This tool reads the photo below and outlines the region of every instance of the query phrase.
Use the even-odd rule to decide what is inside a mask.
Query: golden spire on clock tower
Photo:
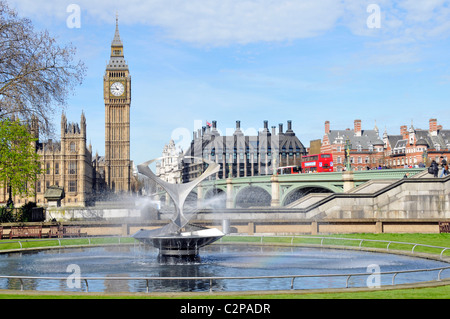
[[[116,25],[115,34],[112,42],[112,46],[119,46],[123,47],[122,41],[121,41],[119,32],[118,23],[118,13],[116,13]]]
[[[115,32],[111,45],[111,54],[109,63],[107,66],[107,70],[110,69],[128,69],[128,66],[124,58],[123,44],[121,39],[120,36],[118,22],[118,15],[116,12],[116,25]]]

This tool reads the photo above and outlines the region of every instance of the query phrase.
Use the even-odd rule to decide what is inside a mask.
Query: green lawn
[[[0,299],[175,299],[269,299],[450,299],[450,285],[445,286],[408,289],[395,289],[391,290],[383,289],[374,289],[371,291],[346,292],[320,293],[293,293],[256,294],[197,294],[174,294],[170,295],[166,294],[104,294],[88,293],[68,294],[70,293],[59,294],[21,293],[22,292],[0,294]]]
[[[386,249],[388,244],[386,241],[392,242],[389,246],[389,250],[404,250],[411,251],[414,245],[402,243],[414,243],[432,246],[443,247],[450,247],[450,233],[432,234],[386,234],[358,233],[360,234],[331,235],[325,236],[329,238],[323,240],[316,237],[324,237],[323,235],[319,236],[269,237],[264,237],[261,242],[261,237],[257,236],[227,236],[222,239],[223,243],[236,242],[262,243],[299,244],[333,245],[342,246],[359,246],[363,247],[380,248]],[[443,249],[439,248],[417,246],[414,249],[415,252],[420,252],[436,254],[440,254]],[[354,239],[377,240],[384,242],[364,241],[362,242]],[[443,252],[445,256],[450,256],[450,249]],[[346,237],[350,240],[345,240]]]
[[[36,240],[38,239],[8,240],[0,241],[0,250],[27,248],[52,247],[65,246],[88,245],[116,244],[121,243],[133,243],[135,240],[132,238],[107,237],[99,238],[91,237],[93,238],[81,237],[83,238],[63,238],[59,240],[57,239],[46,239]]]
[[[450,284],[445,286],[408,289],[375,289],[370,291],[322,293],[292,292],[284,294],[271,294],[257,295],[236,293],[223,295],[219,294],[185,294],[175,295],[175,298],[202,299],[216,298],[259,299],[267,298],[274,299],[417,299],[450,299]],[[443,247],[450,247],[450,234],[346,234],[344,235],[331,235],[327,236],[352,239],[360,239],[416,243],[420,244]],[[0,294],[0,298],[60,299],[71,299],[86,298],[101,299],[118,298],[123,299],[174,298],[174,295],[136,294],[105,295],[92,293],[86,294],[63,294],[15,293],[8,292]],[[69,239],[45,241],[34,241],[30,240],[22,242],[22,248],[57,246],[83,245],[92,244],[118,244],[119,238],[81,238],[79,239]],[[321,244],[321,239],[314,238],[315,236],[301,236],[296,237],[264,237],[262,243],[301,244]],[[345,245],[386,248],[386,243],[359,241],[346,240],[345,241],[328,238],[322,241],[324,245]],[[261,243],[261,237],[255,236],[227,236],[222,239],[223,243],[236,242],[248,242]],[[415,251],[439,254],[443,249],[423,247],[416,246]],[[411,250],[412,245],[399,244],[391,243],[389,249],[395,250]],[[16,249],[21,247],[16,243],[0,244],[0,249]],[[135,239],[129,238],[121,238],[120,243],[133,243]],[[450,257],[450,248],[443,254]]]

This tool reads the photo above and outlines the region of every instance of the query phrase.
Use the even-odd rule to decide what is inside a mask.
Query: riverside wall
[[[362,233],[440,233],[439,223],[443,220],[417,220],[396,219],[390,220],[374,220],[358,219],[317,221],[313,220],[266,220],[262,221],[248,220],[228,220],[225,224],[223,220],[197,220],[195,223],[211,228],[217,228],[224,231],[227,230],[227,234],[236,235],[256,235],[260,234],[269,235],[312,235],[335,234]],[[141,229],[154,229],[164,226],[168,220],[146,220],[148,221],[130,220],[90,221],[64,221],[57,223],[64,226],[79,226],[82,234],[89,236],[128,236],[132,235]],[[47,234],[54,222],[43,222],[41,223],[27,223],[27,225],[42,225],[42,238],[48,238]],[[23,224],[9,223],[3,225],[3,240],[9,239],[9,231],[12,226],[23,226]]]

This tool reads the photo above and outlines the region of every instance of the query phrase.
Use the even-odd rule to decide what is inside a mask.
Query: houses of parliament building
[[[133,164],[130,158],[130,114],[131,92],[131,79],[128,66],[124,58],[123,44],[119,35],[118,20],[116,17],[116,29],[111,45],[110,61],[107,65],[103,79],[103,89],[105,108],[105,156],[92,155],[92,145],[87,145],[86,138],[86,119],[84,113],[81,114],[79,123],[68,122],[65,113],[61,117],[61,131],[60,141],[49,140],[45,142],[39,142],[39,126],[37,120],[31,120],[30,131],[36,139],[35,147],[38,154],[42,172],[38,177],[35,187],[35,195],[26,199],[17,195],[13,199],[16,206],[20,206],[29,201],[34,201],[39,207],[48,205],[47,190],[51,189],[59,189],[63,192],[64,196],[60,202],[62,206],[84,206],[88,205],[101,194],[116,193],[126,193],[132,191],[133,183],[132,168]],[[9,197],[6,184],[0,188],[0,202],[6,203]]]

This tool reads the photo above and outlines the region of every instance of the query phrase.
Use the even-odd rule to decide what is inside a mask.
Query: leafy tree
[[[29,202],[25,204],[20,208],[20,210],[18,216],[16,216],[16,220],[20,222],[28,222],[32,221],[32,212],[33,208],[37,207],[36,203],[34,202]]]
[[[38,160],[39,157],[36,151],[34,142],[35,140],[29,131],[26,125],[21,124],[19,120],[6,119],[0,119],[0,181],[7,185],[9,193],[13,196],[17,195],[28,196],[34,195],[35,185],[37,175],[41,173],[40,166]]]
[[[85,65],[80,61],[74,63],[75,49],[72,45],[61,46],[57,44],[55,39],[46,31],[35,31],[30,20],[26,18],[19,18],[17,12],[9,7],[5,1],[0,0],[0,118],[9,117],[13,114],[25,121],[30,120],[33,115],[38,118],[40,127],[44,133],[51,131],[52,126],[51,121],[56,105],[61,106],[65,105],[69,93],[77,84],[81,84],[85,74]]]

